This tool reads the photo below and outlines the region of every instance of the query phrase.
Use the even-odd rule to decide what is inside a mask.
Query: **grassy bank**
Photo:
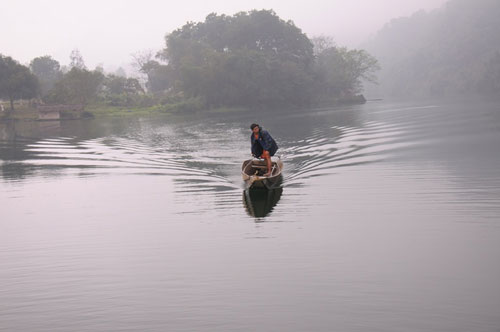
[[[156,114],[167,113],[159,107],[130,108],[128,107],[121,107],[101,105],[88,105],[83,112],[83,118],[92,118],[115,117],[138,116],[151,116]],[[14,111],[7,110],[0,113],[0,121],[38,121],[39,117],[37,108],[23,105],[16,105]]]
[[[179,103],[179,104],[158,105],[149,107],[134,107],[112,106],[100,104],[93,104],[85,107],[82,118],[96,118],[121,117],[148,117],[168,114],[173,115],[178,115],[187,113],[191,114],[200,112],[229,113],[246,110],[243,108],[234,108],[222,107],[208,110],[200,107],[191,107],[188,105]],[[14,111],[10,111],[8,107],[4,112],[0,112],[0,121],[39,121],[38,110],[34,107],[27,104],[20,103],[15,105]]]
[[[113,106],[103,103],[99,103],[87,105],[82,114],[82,118],[126,117],[135,117],[139,116],[146,117],[169,114],[171,115],[194,114],[198,112],[209,113],[235,113],[249,111],[248,107],[219,107],[207,109],[207,107],[196,98],[192,98],[166,104],[160,104],[152,106]],[[10,105],[3,104],[5,111],[0,112],[0,121],[38,121],[39,117],[38,110],[28,102],[20,101],[14,105],[14,111],[10,111]],[[361,95],[342,98],[320,100],[315,106],[334,106],[366,103],[366,99]],[[255,109],[256,111],[268,109],[264,107]],[[64,114],[62,114],[60,119],[64,119]]]

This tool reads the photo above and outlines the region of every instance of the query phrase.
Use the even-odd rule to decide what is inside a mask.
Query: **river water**
[[[492,102],[379,102],[356,106],[293,111],[225,112],[77,121],[0,123],[0,331],[451,331],[500,331],[500,104]],[[245,191],[240,172],[241,162],[249,157],[250,123],[257,122],[267,128],[279,144],[284,167],[282,187],[271,191]]]

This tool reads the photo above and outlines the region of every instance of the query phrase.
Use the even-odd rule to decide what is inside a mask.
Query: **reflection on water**
[[[292,111],[201,113],[145,119],[98,119],[82,121],[0,123],[0,266],[0,330],[10,331],[253,331],[265,329],[280,331],[330,331],[334,325],[339,331],[493,331],[498,328],[499,289],[500,215],[500,109],[499,104],[381,103],[356,106]],[[242,161],[250,158],[249,123],[260,122],[278,142],[284,166],[282,187],[274,190],[246,190],[240,173]]]
[[[270,213],[280,200],[283,190],[283,188],[279,188],[271,189],[247,189],[243,191],[243,203],[248,214],[253,217],[260,218],[264,218]]]

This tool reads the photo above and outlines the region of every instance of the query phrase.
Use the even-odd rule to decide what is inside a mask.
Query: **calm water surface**
[[[453,331],[500,331],[500,104],[484,102],[452,103],[423,102],[413,103],[370,102],[365,105],[289,112],[270,111],[254,114],[213,112],[208,115],[167,116],[150,119],[113,119],[76,122],[0,123],[0,331]],[[245,191],[240,174],[240,163],[249,157],[249,123],[260,122],[277,139],[285,166],[283,186],[273,191]]]

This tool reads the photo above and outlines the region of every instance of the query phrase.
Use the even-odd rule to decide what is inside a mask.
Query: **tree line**
[[[304,106],[322,102],[326,103],[355,96],[362,91],[362,81],[375,81],[374,73],[379,69],[377,60],[364,50],[350,50],[337,46],[330,38],[322,37],[310,39],[291,21],[284,21],[271,10],[249,11],[230,15],[209,14],[203,22],[189,23],[165,36],[165,47],[156,54],[150,53],[137,54],[134,58],[139,70],[146,78],[143,84],[136,78],[128,78],[112,74],[105,74],[101,67],[89,71],[78,51],[72,52],[69,70],[63,71],[58,61],[48,56],[37,57],[26,67],[10,57],[0,55],[0,98],[9,99],[13,109],[15,99],[41,97],[45,103],[71,103],[86,104],[100,102],[117,106],[150,106],[154,104],[194,104],[201,108],[225,106],[263,107],[268,106]]]
[[[291,21],[284,21],[271,10],[254,10],[249,12],[241,12],[231,16],[211,14],[206,17],[205,21],[196,23],[191,22],[165,36],[165,48],[158,52],[156,58],[145,61],[142,70],[151,78],[163,77],[161,89],[167,89],[175,93],[180,93],[189,98],[200,98],[209,106],[234,105],[252,106],[309,105],[322,101],[333,101],[340,98],[349,98],[362,91],[362,81],[375,81],[374,73],[379,69],[377,60],[364,50],[350,50],[335,45],[331,39],[323,37],[310,39]]]
[[[10,108],[14,111],[14,101],[21,99],[39,98],[46,103],[81,104],[86,105],[93,102],[104,101],[109,104],[124,105],[135,105],[139,96],[144,95],[145,91],[136,78],[128,78],[112,74],[105,75],[101,67],[91,70],[87,69],[78,49],[71,52],[69,69],[64,70],[58,61],[49,56],[42,56],[33,59],[28,66],[23,65],[11,57],[0,55],[0,97],[10,100]],[[126,100],[128,95],[130,99]]]

